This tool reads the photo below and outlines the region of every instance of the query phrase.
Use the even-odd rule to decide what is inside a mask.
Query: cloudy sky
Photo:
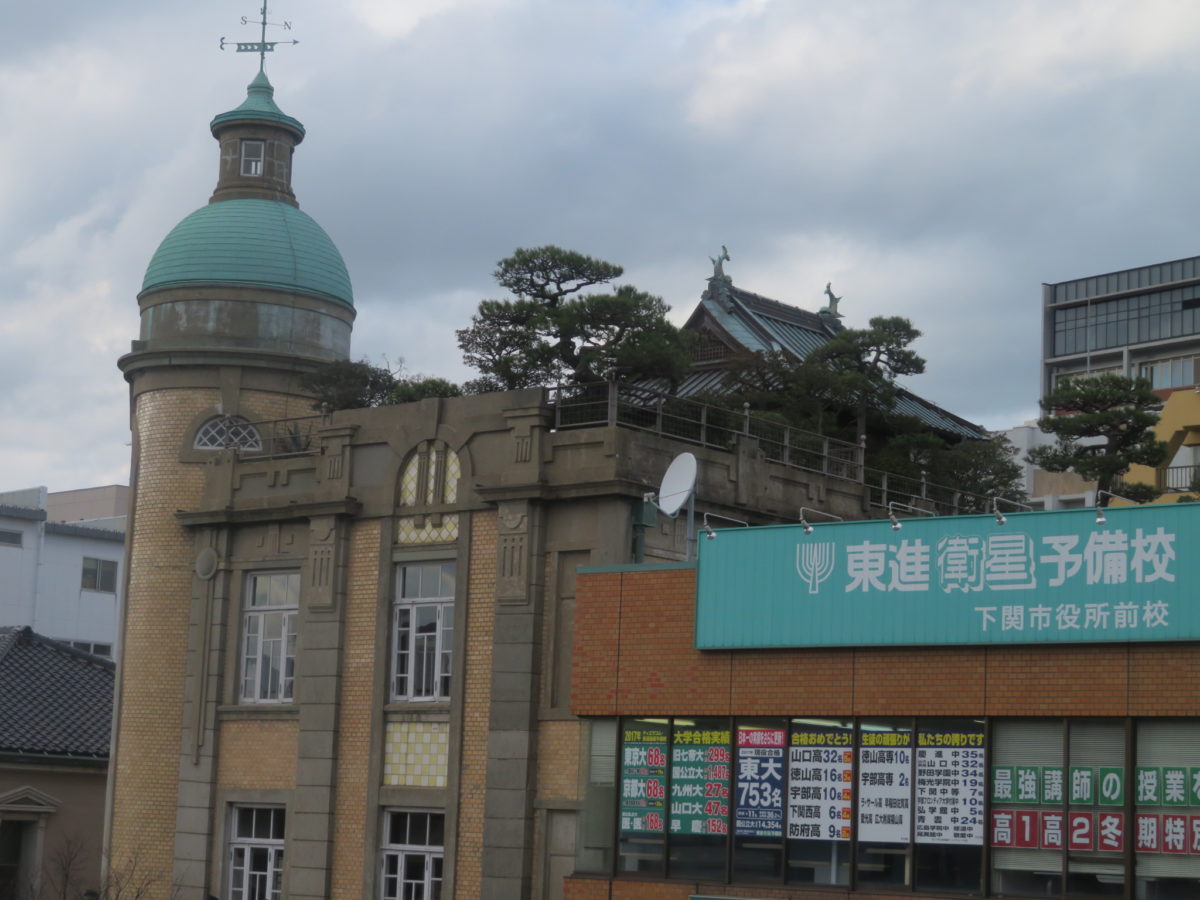
[[[738,286],[813,310],[831,279],[851,328],[878,314],[906,315],[925,333],[916,346],[928,369],[908,386],[968,419],[1001,429],[1036,414],[1040,344],[1040,284],[1196,254],[1200,5],[1182,0],[1002,0],[838,0],[277,0],[269,19],[291,21],[298,43],[267,59],[279,106],[309,129],[294,166],[297,198],[338,243],[353,278],[358,312],[353,354],[456,380],[467,376],[452,336],[492,288],[494,263],[517,247],[556,243],[625,265],[627,282],[666,298],[680,322],[695,304],[722,243],[733,257],[725,268]],[[0,363],[6,388],[0,400],[1,490],[41,484],[56,490],[127,481],[129,448],[126,386],[114,363],[137,334],[137,296],[146,264],[168,229],[206,201],[216,179],[217,148],[206,127],[212,116],[240,104],[258,58],[218,50],[219,38],[256,40],[255,3],[230,0],[63,0],[52,7],[7,5],[0,57]]]

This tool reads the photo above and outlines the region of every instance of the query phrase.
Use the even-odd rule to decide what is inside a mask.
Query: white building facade
[[[115,658],[123,579],[125,526],[124,506],[128,488],[110,486],[96,489],[51,494],[43,487],[0,494],[0,626],[31,627],[35,632],[105,658]],[[80,513],[93,516],[65,522],[55,519]]]

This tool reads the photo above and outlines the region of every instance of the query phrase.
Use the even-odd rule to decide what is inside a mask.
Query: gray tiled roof
[[[798,359],[803,359],[829,341],[844,326],[832,316],[817,314],[714,280],[684,327],[697,327],[705,316],[732,340],[751,352],[786,351]],[[897,393],[893,413],[918,419],[929,428],[961,438],[978,439],[988,437],[984,429],[902,388]],[[705,391],[722,392],[725,375],[718,366],[707,366],[693,371],[674,392],[684,397]]]
[[[36,634],[29,628],[0,627],[0,755],[40,756],[107,759],[109,752],[114,675],[114,664]]]

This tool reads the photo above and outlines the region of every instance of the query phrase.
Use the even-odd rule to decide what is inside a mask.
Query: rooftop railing
[[[988,499],[920,478],[915,478],[865,467],[863,446],[752,415],[748,407],[738,411],[664,393],[652,388],[617,381],[595,386],[560,386],[546,390],[552,427],[557,430],[607,426],[629,428],[704,447],[731,452],[741,440],[754,440],[767,461],[861,484],[869,505],[886,509],[889,503],[903,503],[942,515],[989,512]],[[311,415],[302,417],[249,423],[259,434],[259,447],[244,443],[233,447],[239,458],[254,459],[314,455],[321,452],[316,430],[330,422],[329,416]]]
[[[862,446],[752,415],[746,406],[741,412],[675,396],[644,386],[612,382],[603,386],[562,386],[548,390],[556,429],[607,426],[632,428],[714,449],[732,450],[739,439],[754,439],[768,461],[865,485],[868,504],[885,509],[889,503],[905,503],[942,515],[989,512],[989,499],[919,478],[872,469],[863,465],[864,453]]]

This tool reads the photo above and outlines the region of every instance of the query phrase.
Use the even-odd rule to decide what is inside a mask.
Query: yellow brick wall
[[[181,739],[181,716],[194,549],[192,537],[175,521],[174,511],[196,504],[201,494],[204,466],[180,466],[179,458],[183,437],[193,418],[219,400],[215,391],[156,391],[143,394],[137,399],[132,425],[140,437],[132,543],[122,639],[122,677],[111,818],[111,865],[126,868],[132,860],[166,892],[171,879]]]
[[[455,894],[463,898],[480,897],[484,810],[488,748],[488,734],[497,547],[497,524],[495,511],[474,512],[471,517],[471,539],[466,622],[467,626],[466,651],[464,663],[463,720],[460,779],[458,789],[457,856],[455,874]]]
[[[169,896],[172,873],[187,638],[195,547],[192,535],[177,523],[174,512],[198,505],[207,468],[204,464],[181,464],[179,458],[197,415],[217,408],[219,392],[201,389],[148,390],[136,398],[132,419],[139,441],[130,555],[129,578],[121,640],[122,672],[111,816],[111,865],[124,869],[136,858],[138,871],[154,882],[164,897]],[[241,414],[252,420],[310,413],[308,401],[275,393],[243,393]]]
[[[289,790],[295,787],[297,755],[298,723],[294,720],[239,720],[223,722],[219,725],[217,783],[221,788],[255,790],[280,789]],[[263,753],[264,747],[270,747],[270,753]]]
[[[537,795],[541,798],[580,800],[579,784],[580,722],[576,720],[563,721],[543,721],[539,723],[538,746]]]
[[[378,519],[353,523],[350,539],[343,648],[340,706],[338,717],[336,789],[331,897],[348,899],[361,897],[364,867],[372,865],[373,849],[365,847],[370,754],[372,749],[371,721],[376,681],[376,611],[378,606],[381,529]]]

